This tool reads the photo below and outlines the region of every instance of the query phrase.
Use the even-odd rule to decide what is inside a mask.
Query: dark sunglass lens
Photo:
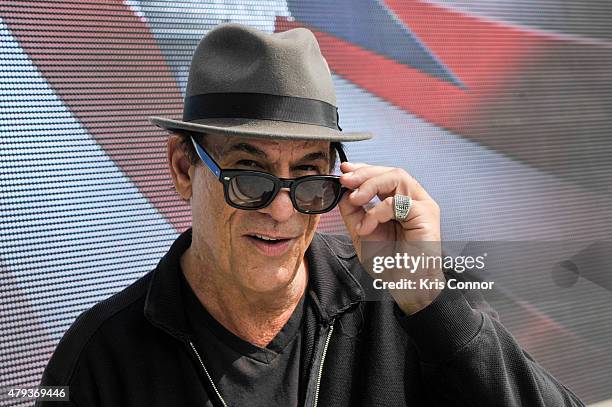
[[[331,208],[340,192],[341,188],[339,181],[336,179],[314,179],[312,180],[306,180],[298,184],[295,189],[295,199],[298,207],[304,211],[323,211]]]
[[[264,204],[270,197],[274,190],[274,182],[271,180],[265,177],[254,175],[239,175],[232,178],[229,184],[228,191],[228,196],[231,202],[237,205],[247,208],[257,208]]]

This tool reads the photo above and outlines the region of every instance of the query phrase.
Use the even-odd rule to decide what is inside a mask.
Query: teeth
[[[265,236],[259,235],[255,235],[256,237],[261,239],[263,240],[270,241],[274,241],[279,240],[281,239],[276,239],[267,237]]]

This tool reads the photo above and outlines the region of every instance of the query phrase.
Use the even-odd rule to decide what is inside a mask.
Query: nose
[[[282,222],[286,221],[297,212],[293,206],[290,197],[289,190],[281,189],[277,195],[271,203],[266,207],[259,210],[260,212],[265,213],[271,216],[275,221]]]

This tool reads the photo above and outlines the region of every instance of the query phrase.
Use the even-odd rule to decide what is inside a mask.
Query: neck
[[[227,329],[239,337],[255,345],[262,347],[267,346],[288,321],[304,293],[306,289],[308,277],[307,267],[305,259],[298,264],[294,279],[286,286],[272,292],[263,293],[245,289],[226,279],[223,274],[204,265],[215,264],[210,262],[204,262],[196,256],[190,248],[181,257],[181,267],[187,281],[202,304],[213,317]]]

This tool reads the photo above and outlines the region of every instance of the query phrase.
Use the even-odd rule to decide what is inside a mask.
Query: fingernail
[[[356,231],[359,231],[361,228],[362,224],[360,221],[356,226]]]
[[[354,198],[355,197],[359,194],[359,189],[356,189],[349,195]]]
[[[342,174],[346,177],[351,177],[353,174],[353,172],[349,172]]]

